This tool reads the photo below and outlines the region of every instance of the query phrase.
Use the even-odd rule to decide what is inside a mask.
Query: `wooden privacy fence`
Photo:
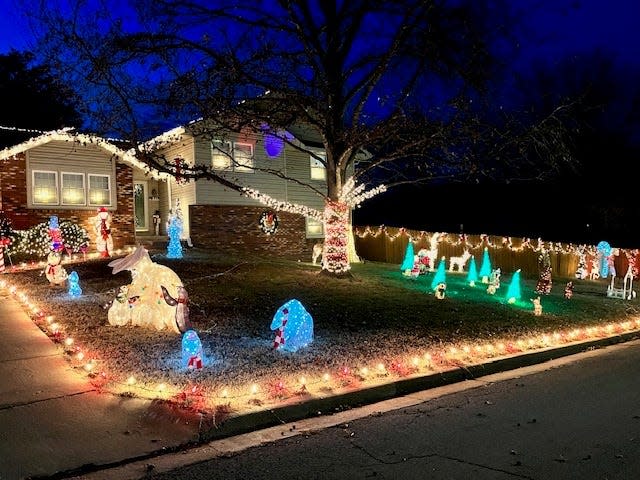
[[[466,248],[474,256],[478,270],[482,264],[484,249],[487,247],[492,268],[500,268],[503,273],[512,273],[519,269],[524,276],[537,277],[539,273],[539,264],[540,256],[543,251],[548,251],[554,276],[569,278],[575,278],[582,257],[589,267],[591,260],[598,257],[597,245],[576,245],[557,242],[545,242],[539,239],[520,238],[483,235],[467,235],[411,230],[402,228],[381,226],[381,227],[353,227],[356,251],[359,257],[364,260],[398,264],[400,266],[404,258],[409,240],[413,242],[415,255],[421,249],[432,249],[432,241],[437,247],[436,267],[440,258],[445,257],[449,269],[449,257],[460,256]],[[637,250],[616,249],[618,254],[612,257],[618,278],[624,276],[631,261],[640,266],[640,256],[636,262]],[[465,266],[466,271],[469,262]]]

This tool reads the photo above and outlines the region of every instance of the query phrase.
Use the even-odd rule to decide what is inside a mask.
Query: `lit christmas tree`
[[[488,283],[492,270],[491,262],[489,256],[488,249],[486,246],[484,249],[483,258],[479,275],[482,279],[482,283]]]
[[[516,301],[521,299],[520,274],[521,269],[518,269],[513,275],[510,283],[508,289],[506,296],[508,303],[515,303]]]
[[[413,243],[410,238],[406,250],[405,256],[400,269],[403,273],[407,270],[411,270],[414,265],[414,250]]]
[[[466,279],[470,286],[475,286],[475,284],[478,280],[479,276],[478,275],[476,264],[474,256],[471,256],[469,266],[468,274]]]
[[[438,267],[431,284],[431,289],[435,291],[438,287],[439,284],[444,283],[446,286],[446,272],[445,257],[443,256],[440,261]]]
[[[539,294],[543,294],[547,295],[551,292],[552,282],[552,270],[550,256],[548,251],[544,250],[540,255],[538,260],[539,268],[539,278],[536,285],[535,292]]]

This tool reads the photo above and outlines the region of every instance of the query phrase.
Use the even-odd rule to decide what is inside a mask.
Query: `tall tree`
[[[4,107],[0,111],[0,149],[20,142],[33,135],[34,130],[51,130],[67,127],[82,127],[80,114],[77,109],[77,98],[72,89],[55,76],[50,66],[35,62],[35,55],[29,52],[19,52],[14,50],[7,54],[0,55],[0,102]]]
[[[151,167],[174,173],[175,165],[139,147],[145,139],[167,129],[166,121],[184,123],[197,118],[212,119],[194,125],[198,135],[217,139],[226,131],[249,131],[272,134],[296,148],[305,149],[285,132],[300,125],[324,147],[325,157],[310,149],[306,152],[326,166],[326,191],[306,185],[326,200],[323,213],[304,208],[303,213],[324,220],[326,240],[323,270],[340,276],[349,270],[346,242],[350,209],[393,184],[464,175],[497,175],[502,168],[536,163],[540,172],[542,158],[549,167],[567,159],[565,144],[566,125],[557,119],[561,110],[556,107],[530,121],[493,107],[489,113],[480,108],[496,47],[492,37],[506,38],[508,5],[500,0],[480,4],[472,0],[403,0],[396,2],[298,0],[251,1],[224,0],[213,3],[204,1],[150,0],[137,2],[126,11],[89,12],[81,2],[70,12],[43,11],[46,33],[43,44],[63,72],[78,85],[88,85],[86,103],[96,129],[125,137]],[[211,179],[281,209],[301,210],[276,201],[206,167],[181,168],[181,177]],[[285,171],[269,172],[287,179]],[[502,53],[509,41],[499,45]]]

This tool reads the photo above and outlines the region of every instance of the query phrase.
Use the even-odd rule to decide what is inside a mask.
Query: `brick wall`
[[[75,223],[86,229],[91,240],[91,246],[95,245],[95,233],[92,221],[97,212],[97,208],[83,209],[27,209],[26,155],[22,153],[3,161],[0,176],[0,208],[11,222],[14,230],[24,230],[43,222],[48,222],[51,215],[56,215],[60,221],[65,220]],[[135,231],[133,209],[133,181],[132,168],[127,165],[117,163],[116,168],[117,200],[116,211],[111,212],[113,220],[111,228],[115,249],[135,244]]]
[[[283,212],[277,212],[279,221],[277,231],[271,235],[264,234],[259,225],[260,215],[268,209],[261,207],[196,205],[190,205],[191,239],[195,247],[206,248],[219,252],[238,254],[249,254],[270,255],[295,260],[310,261],[313,245],[318,240],[305,238],[305,219],[300,215]]]

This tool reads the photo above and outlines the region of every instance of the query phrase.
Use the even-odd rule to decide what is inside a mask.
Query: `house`
[[[106,207],[112,215],[111,231],[116,249],[135,244],[166,239],[166,222],[172,210],[179,206],[183,216],[183,237],[196,246],[229,253],[269,255],[291,258],[310,258],[313,244],[323,237],[322,223],[295,213],[276,212],[255,200],[209,180],[189,181],[150,169],[131,152],[120,149],[116,142],[98,137],[62,130],[42,134],[0,152],[0,209],[18,231],[46,221],[53,215],[80,224],[94,239],[93,220],[99,207]],[[320,191],[326,190],[323,164],[310,155],[289,145],[275,145],[269,135],[238,135],[220,139],[208,140],[196,134],[187,126],[174,129],[145,143],[167,159],[189,165],[210,165],[221,175],[280,200],[322,210],[325,199],[299,183],[261,171],[265,169],[278,170],[303,183],[310,183]],[[154,237],[154,216],[158,212],[161,220],[160,238]],[[324,154],[318,146],[310,145],[318,156]]]

